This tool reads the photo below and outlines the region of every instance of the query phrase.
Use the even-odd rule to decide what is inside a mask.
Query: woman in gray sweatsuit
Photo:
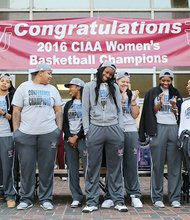
[[[85,182],[85,186],[87,205],[83,210],[83,212],[91,212],[98,209],[99,197],[99,182],[101,162],[102,162],[103,148],[105,147],[106,160],[108,184],[108,189],[112,200],[113,200],[116,210],[124,212],[128,211],[126,206],[124,204],[124,197],[122,177],[122,162],[124,138],[124,134],[122,130],[122,116],[121,95],[118,87],[114,82],[114,76],[116,69],[115,65],[110,62],[106,61],[99,66],[96,75],[96,80],[93,81],[86,84],[84,88],[84,95],[82,99],[82,112],[84,132],[86,136],[87,154],[87,169]]]

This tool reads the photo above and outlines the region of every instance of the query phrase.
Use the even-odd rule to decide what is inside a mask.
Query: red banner
[[[190,18],[184,19],[163,20],[110,18],[81,18],[77,19],[40,20],[35,21],[21,20],[10,21],[12,20],[0,21],[0,69],[22,70],[29,69],[33,69],[37,63],[45,62],[50,65],[55,69],[72,68],[97,68],[102,61],[109,60],[115,63],[117,67],[122,68],[131,67],[135,68],[159,66],[163,67],[174,66],[190,66]]]

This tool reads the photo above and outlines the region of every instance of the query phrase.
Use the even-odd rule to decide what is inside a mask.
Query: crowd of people
[[[181,171],[183,161],[189,173],[190,169],[190,98],[184,101],[180,93],[173,85],[174,73],[169,69],[161,70],[159,76],[159,85],[151,89],[146,93],[138,130],[136,120],[140,113],[139,90],[131,91],[130,74],[125,71],[118,71],[113,62],[105,61],[98,68],[93,80],[87,83],[76,77],[64,85],[69,89],[71,98],[65,105],[63,111],[61,97],[58,90],[51,84],[52,68],[44,63],[37,65],[35,71],[31,72],[32,79],[23,83],[15,90],[12,84],[12,77],[8,74],[0,74],[0,185],[3,185],[3,192],[9,209],[16,207],[16,198],[18,194],[15,188],[14,173],[15,158],[18,158],[20,178],[19,203],[16,209],[23,210],[33,207],[33,203],[35,187],[35,174],[37,168],[39,173],[39,192],[38,197],[40,205],[44,210],[52,210],[54,166],[57,148],[63,131],[64,135],[64,144],[69,181],[69,185],[72,197],[71,208],[76,208],[87,202],[81,212],[88,213],[99,209],[99,189],[100,169],[104,159],[106,165],[105,192],[104,202],[100,204],[102,208],[113,208],[120,212],[128,212],[125,202],[125,194],[129,195],[131,199],[131,205],[136,208],[142,208],[140,184],[138,174],[138,158],[137,154],[140,143],[149,143],[151,154],[151,197],[153,205],[158,208],[164,208],[163,193],[163,182],[164,166],[167,162],[168,182],[168,196],[171,206],[175,208],[181,207],[180,196],[182,183],[181,178]],[[81,188],[80,184],[79,169],[80,160],[84,171],[85,193]],[[187,90],[190,96],[190,79],[187,85]]]

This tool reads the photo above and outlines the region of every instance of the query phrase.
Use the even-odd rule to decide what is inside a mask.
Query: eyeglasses
[[[12,81],[12,79],[13,75],[6,73],[4,74],[5,73],[0,74],[0,78],[6,77],[5,76],[9,78],[10,81]]]

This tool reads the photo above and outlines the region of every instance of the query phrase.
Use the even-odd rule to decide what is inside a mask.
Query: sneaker
[[[40,205],[40,207],[41,207],[45,210],[52,210],[54,208],[51,202],[47,201]]]
[[[61,177],[62,182],[63,181],[67,181],[67,177]]]
[[[180,202],[176,201],[173,201],[171,204],[172,207],[175,208],[180,208],[181,206]]]
[[[128,208],[123,204],[117,204],[114,208],[114,209],[119,211],[120,212],[128,212]]]
[[[131,195],[131,205],[135,208],[142,208],[143,206],[143,205],[140,199],[135,197],[136,196]]]
[[[113,201],[110,199],[108,199],[104,201],[101,206],[103,208],[108,208],[106,209],[113,207],[114,205]]]
[[[31,208],[33,205],[34,204],[28,204],[24,202],[20,202],[20,203],[17,207],[18,210],[23,210]]]
[[[7,200],[7,208],[15,208],[16,204],[15,200]]]
[[[82,211],[82,212],[87,213],[91,212],[99,210],[98,209],[98,207],[94,206],[85,206]]]
[[[160,208],[164,208],[165,206],[163,202],[161,201],[156,201],[153,205],[155,206],[153,207]]]
[[[75,200],[71,203],[71,208],[76,208],[82,205],[81,204],[79,201]]]

